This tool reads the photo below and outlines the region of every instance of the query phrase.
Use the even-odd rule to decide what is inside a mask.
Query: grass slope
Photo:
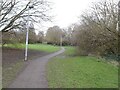
[[[48,45],[46,44],[29,44],[28,47],[29,49],[34,50],[44,51],[50,53],[55,52],[61,49],[60,48],[59,46]],[[6,44],[5,47],[17,48],[24,49],[25,48],[25,44]]]
[[[65,55],[58,56],[54,58],[48,63],[47,68],[47,73],[48,83],[50,88],[117,88],[118,86],[118,68],[112,65],[102,61],[94,57],[86,57],[82,56],[78,57],[73,57],[69,55],[74,54],[74,50],[75,51],[72,47],[66,47],[67,50],[66,51],[64,54]]]

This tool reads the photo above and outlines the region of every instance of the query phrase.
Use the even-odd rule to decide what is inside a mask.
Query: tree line
[[[45,33],[41,31],[37,34],[36,35],[35,30],[33,22],[38,22],[42,20],[45,21],[50,20],[51,17],[47,16],[47,12],[50,8],[49,3],[44,1],[45,0],[34,0],[36,1],[32,2],[36,8],[31,12],[30,17],[31,25],[30,23],[29,34],[29,43],[45,43],[55,45],[65,45],[69,45],[76,46],[76,49],[77,55],[91,55],[102,56],[111,57],[118,60],[119,53],[118,52],[118,46],[120,34],[118,28],[118,1],[117,3],[112,0],[105,0],[98,2],[93,3],[92,7],[87,11],[80,16],[79,19],[79,23],[77,24],[73,24],[68,27],[65,29],[63,29],[58,26],[49,27],[46,33]],[[1,6],[0,11],[0,17],[1,15],[0,22],[1,29],[0,31],[2,31],[3,44],[8,43],[15,43],[13,42],[25,43],[25,39],[27,26],[28,7],[30,3],[31,2],[26,3],[26,5],[24,8],[20,9],[17,8],[17,5],[19,5],[19,0],[9,0],[11,1],[6,1],[0,2]],[[36,7],[40,7],[39,9]],[[14,11],[19,10],[16,12]]]

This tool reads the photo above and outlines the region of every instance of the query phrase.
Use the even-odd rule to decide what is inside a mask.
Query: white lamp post
[[[26,42],[25,55],[25,62],[27,60],[28,54],[28,42],[29,30],[30,23],[29,22],[30,18],[29,11],[28,9],[28,20],[27,27],[26,38]],[[31,6],[30,4],[28,8],[30,9],[33,8],[32,4]],[[30,1],[31,3],[31,0]]]

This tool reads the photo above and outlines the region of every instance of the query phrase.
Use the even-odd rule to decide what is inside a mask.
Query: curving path
[[[57,52],[44,56],[30,62],[30,64],[26,67],[24,71],[22,72],[21,73],[14,81],[8,88],[48,88],[48,84],[46,78],[45,71],[45,67],[49,59],[60,54],[64,52],[66,50],[63,48],[61,48],[61,50]]]

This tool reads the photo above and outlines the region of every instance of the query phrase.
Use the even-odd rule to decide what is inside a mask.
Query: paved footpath
[[[48,84],[46,78],[45,71],[45,67],[49,59],[60,54],[64,52],[65,50],[63,47],[60,51],[44,56],[30,62],[29,65],[25,68],[26,69],[19,74],[21,75],[18,75],[18,76],[8,88],[48,88]]]

